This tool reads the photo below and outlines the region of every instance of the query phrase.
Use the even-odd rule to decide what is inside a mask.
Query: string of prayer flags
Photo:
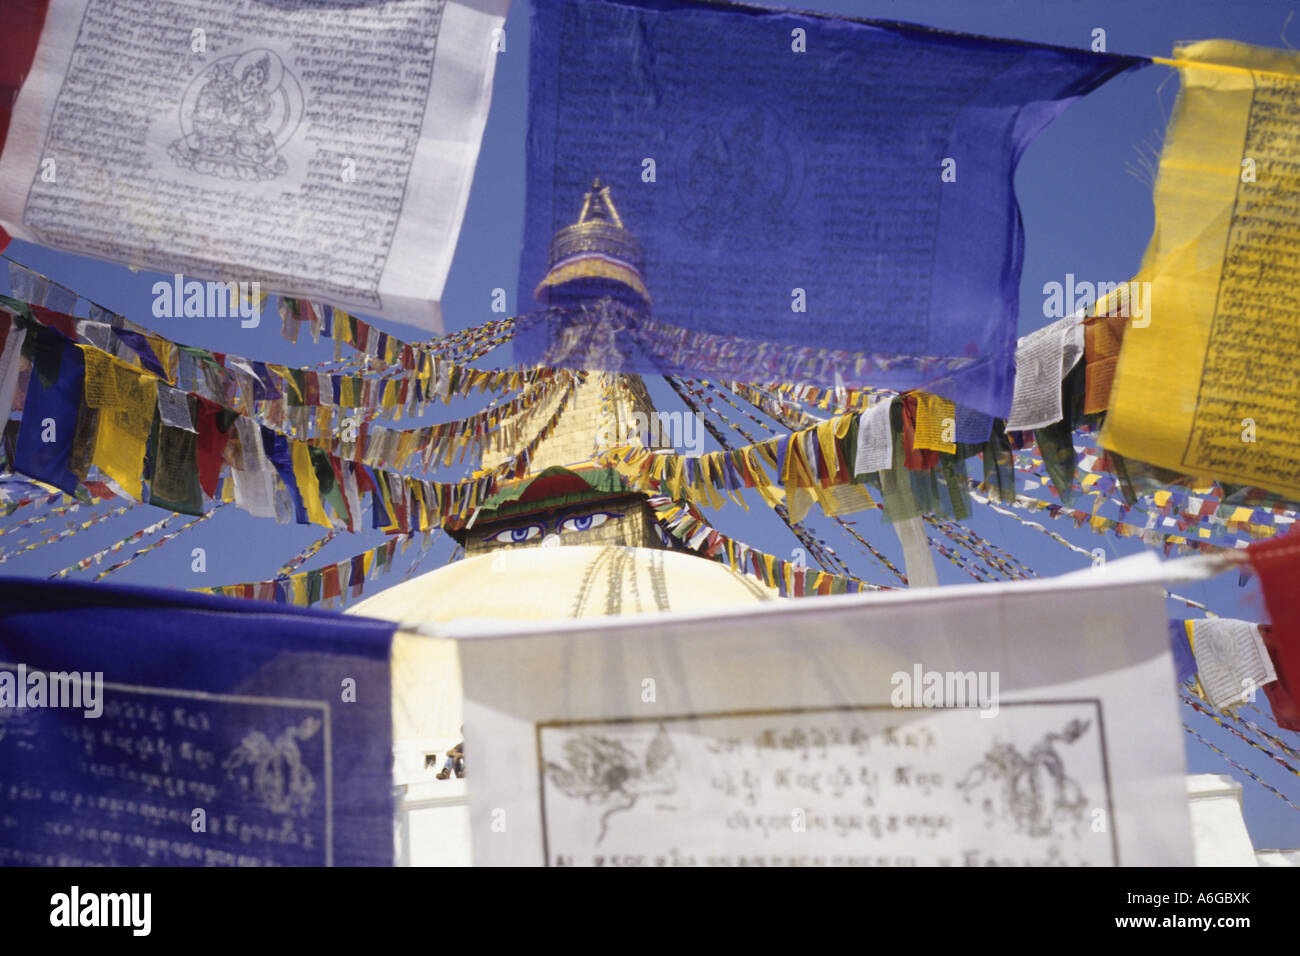
[[[0,564],[40,547],[60,541],[112,518],[121,516],[136,506],[137,502],[131,502],[114,509],[106,510],[85,521],[58,532],[48,534],[12,552],[0,555]]]
[[[0,225],[14,237],[166,274],[185,287],[187,315],[191,287],[226,316],[232,286],[310,295],[438,332],[443,327],[439,302],[463,217],[489,104],[497,54],[491,42],[504,23],[507,0],[413,0],[336,8],[326,20],[303,17],[297,7],[264,6],[250,17],[242,5],[181,0],[180,7],[53,0],[36,56],[13,109],[13,126],[26,134],[6,140],[0,163]],[[179,20],[202,22],[228,53],[177,75],[171,30]],[[123,43],[132,47],[131,69],[160,83],[123,82],[117,60]],[[81,173],[54,179],[42,173],[51,164]],[[329,149],[329,175],[311,158]]]
[[[347,595],[354,599],[362,596],[365,581],[379,573],[392,571],[394,555],[406,548],[414,537],[414,533],[401,533],[372,548],[330,565],[307,571],[296,571],[296,564],[308,558],[328,542],[330,536],[315,542],[273,578],[261,581],[190,589],[195,591],[239,599],[266,601],[303,607],[324,603],[328,605]]]
[[[212,510],[193,518],[175,530],[163,535],[123,560],[110,566],[95,576],[94,581],[99,582],[109,575],[129,565],[142,556],[168,543],[186,531],[209,519],[225,502],[218,502]],[[130,541],[137,540],[161,530],[177,517],[172,515],[138,533],[130,539],[120,542],[110,550],[115,551]]]
[[[417,344],[410,344],[354,315],[330,305],[280,296],[278,310],[282,320],[282,336],[296,344],[302,322],[307,322],[314,342],[323,334],[336,342],[336,359],[341,355],[339,347],[346,344],[366,357],[404,368],[411,367],[412,357],[419,351],[470,362],[514,337],[516,317],[510,316],[452,332],[434,340]]]
[[[1246,735],[1233,724],[1236,715],[1233,711],[1217,709],[1207,705],[1199,699],[1190,696],[1184,689],[1179,688],[1179,697],[1198,713],[1210,718],[1222,729],[1227,731],[1239,740],[1266,755],[1276,763],[1296,776],[1300,776],[1300,770],[1293,766],[1271,749],[1255,739]]]
[[[785,597],[854,593],[864,590],[886,589],[851,577],[808,568],[753,549],[720,533],[703,522],[690,506],[661,495],[648,497],[648,503],[664,529],[687,548],[703,556],[727,565],[733,571],[753,576]]]
[[[174,343],[154,334],[56,313],[16,299],[0,296],[0,305],[13,313],[0,312],[0,327],[16,313],[106,353],[146,369],[180,389],[248,414],[257,414],[266,423],[286,427],[296,406],[359,410],[361,448],[346,448],[341,436],[329,438],[329,450],[385,467],[403,467],[385,456],[381,429],[376,431],[381,444],[372,449],[366,421],[388,411],[400,417],[403,406],[416,414],[436,398],[445,403],[477,392],[519,390],[510,402],[455,421],[431,426],[407,437],[408,448],[425,447],[428,461],[446,461],[476,452],[489,434],[503,422],[574,381],[572,372],[538,368],[479,369],[422,351],[409,356],[409,371],[395,378],[378,379],[269,364]],[[334,430],[314,426],[298,430],[301,438]]]
[[[1300,247],[1300,129],[1294,115],[1300,102],[1300,53],[1223,41],[1203,41],[1174,50],[1182,87],[1166,136],[1155,187],[1156,227],[1140,273],[1149,308],[1125,335],[1102,444],[1118,453],[1179,471],[1253,485],[1295,497],[1300,496],[1300,436],[1293,425],[1300,416],[1294,345],[1300,330],[1300,303],[1295,294],[1295,264]]]
[[[232,483],[230,498],[266,515],[280,517],[279,494],[267,475],[277,473],[290,500],[283,511],[299,522],[335,527],[326,506],[352,531],[360,527],[360,494],[371,491],[373,521],[386,530],[426,530],[447,516],[472,511],[493,489],[497,478],[524,474],[539,444],[551,435],[583,373],[561,375],[567,385],[548,419],[524,446],[494,469],[458,483],[433,483],[374,469],[360,461],[342,459],[308,443],[256,423],[239,425],[246,417],[201,396],[189,395],[189,419],[195,431],[160,423],[157,377],[90,344],[73,345],[61,332],[21,316],[34,333],[24,341],[32,371],[14,452],[15,466],[24,473],[75,494],[80,484],[91,480],[95,466],[126,495],[144,501],[146,479],[158,482],[157,505],[190,514],[202,513],[202,501],[192,486],[195,474],[202,494],[216,499],[223,468],[251,471],[250,481]],[[168,398],[174,421],[185,419],[173,397]],[[153,456],[147,455],[150,437],[156,436]]]
[[[1023,235],[1011,183],[1019,156],[1036,134],[1077,98],[1144,60],[941,32],[898,23],[856,20],[721,3],[702,4],[664,0],[538,0],[532,8],[527,203],[518,301],[529,302],[539,277],[565,266],[549,256],[552,236],[573,222],[593,169],[606,176],[619,213],[602,224],[638,236],[642,250],[618,255],[654,289],[654,322],[680,330],[742,340],[757,324],[774,349],[801,347],[810,340],[847,355],[832,368],[795,368],[773,380],[826,383],[838,373],[843,384],[933,391],[987,413],[1004,416],[1009,405]],[[629,348],[567,349],[550,321],[519,329],[515,349],[526,362],[689,376],[755,379],[754,355],[744,349],[676,350],[672,366],[651,350],[661,337],[634,320],[624,332]],[[643,188],[645,143],[659,144],[657,176],[667,188]],[[878,355],[898,364],[865,373]]]

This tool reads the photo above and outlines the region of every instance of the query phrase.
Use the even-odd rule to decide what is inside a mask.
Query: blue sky
[[[1042,286],[1071,274],[1088,281],[1127,279],[1135,272],[1153,229],[1151,186],[1129,171],[1157,151],[1179,84],[1167,67],[1152,66],[1120,77],[1072,106],[1030,145],[1017,172],[1017,189],[1027,237],[1019,325],[1022,334],[1044,324]],[[1267,46],[1300,45],[1300,16],[1286,23],[1294,7],[1270,0],[1226,4],[1219,0],[1087,0],[908,0],[807,0],[803,9],[914,22],[945,29],[1087,48],[1095,28],[1105,29],[1109,52],[1169,56],[1176,42],[1224,37]],[[515,0],[506,24],[506,51],[499,56],[493,102],[464,225],[443,302],[449,330],[489,321],[492,290],[503,287],[513,296],[523,224],[529,3]],[[256,329],[242,329],[235,319],[154,319],[150,312],[155,275],[16,242],[5,253],[88,297],[174,340],[277,363],[307,366],[331,357],[329,346],[284,341],[272,310]],[[208,586],[269,578],[298,550],[320,537],[321,528],[276,525],[226,507],[223,513],[111,576],[108,581],[181,587]],[[1246,819],[1256,847],[1300,847],[1300,814],[1185,734],[1189,772],[1231,773],[1243,782]],[[142,504],[124,516],[0,565],[0,574],[44,577],[164,517],[163,511]],[[969,526],[1043,576],[1078,569],[1089,561],[1039,533],[978,506]],[[732,507],[705,516],[720,530],[768,552],[792,559],[799,544],[779,520],[756,501],[748,513]],[[1180,704],[1185,723],[1300,803],[1300,779]],[[1256,586],[1223,578],[1178,589],[1223,615],[1258,620],[1265,616]],[[892,584],[889,574],[828,520],[811,515],[808,523],[866,580]],[[1084,549],[1104,548],[1111,557],[1137,552],[1143,546],[1043,518],[1043,522]],[[342,559],[384,540],[381,534],[342,535],[304,566],[310,568]],[[894,534],[873,512],[854,516],[859,531],[897,564],[903,563]],[[482,400],[438,408],[416,425],[457,418],[482,406]],[[439,535],[416,571],[433,570],[450,557],[451,545]],[[395,563],[396,572],[367,586],[366,595],[399,581],[418,553],[411,549]],[[661,380],[647,382],[661,409],[680,409],[679,401]],[[935,557],[941,583],[962,583],[971,579],[940,557]],[[479,362],[485,367],[510,364],[508,346]],[[206,572],[191,571],[191,549],[201,547],[206,552]],[[1170,601],[1170,617],[1199,617],[1201,612]],[[407,341],[421,337],[410,327],[388,326]],[[133,553],[149,539],[105,560],[104,567]],[[24,534],[0,538],[6,551]],[[1152,687],[1152,694],[1173,694],[1173,688]],[[72,577],[90,579],[100,567]],[[757,438],[767,435],[745,419]],[[1300,737],[1281,733],[1296,746]]]

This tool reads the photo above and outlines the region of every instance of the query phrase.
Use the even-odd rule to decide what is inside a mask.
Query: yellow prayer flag
[[[865,484],[846,484],[816,489],[818,502],[828,516],[854,513],[874,507],[875,502]]]
[[[1225,41],[1204,41],[1175,51],[1183,86],[1167,135],[1155,189],[1156,229],[1139,277],[1128,298],[1132,325],[1124,336],[1102,444],[1124,455],[1183,472],[1253,485],[1284,494],[1300,494],[1300,392],[1297,388],[1295,342],[1300,333],[1300,303],[1295,292],[1296,265],[1300,257],[1300,129],[1300,54]]]
[[[174,344],[168,340],[156,335],[150,335],[148,337],[149,344],[155,353],[169,383],[175,384],[174,369],[176,365],[175,356],[176,348]]]
[[[99,411],[91,461],[133,498],[142,501],[142,474],[146,448],[155,413],[157,398],[157,378],[92,346],[80,345],[84,355],[86,372],[84,398],[86,405]]]
[[[286,366],[266,363],[269,370],[275,373],[281,380],[281,384],[292,390],[297,397],[300,403],[305,401],[304,397],[295,380]]]
[[[827,470],[833,477],[837,470],[836,464],[839,458],[836,447],[836,432],[838,423],[837,419],[828,419],[816,427],[816,434],[822,456],[827,465]]]
[[[799,522],[803,521],[816,499],[808,488],[796,485],[792,485],[787,487],[787,505],[790,521]]]
[[[945,434],[955,437],[955,404],[951,401],[932,394],[916,392],[917,408],[915,431],[913,445],[918,450],[932,450],[952,454],[956,452],[955,440],[944,440]]]
[[[332,527],[323,507],[319,483],[310,456],[308,443],[292,440],[292,459],[293,473],[298,485],[298,489],[309,519],[312,523],[327,527]]]

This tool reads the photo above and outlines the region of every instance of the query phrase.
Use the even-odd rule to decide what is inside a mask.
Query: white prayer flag
[[[0,425],[7,421],[11,413],[19,379],[21,352],[27,330],[19,325],[10,317],[10,324],[3,351],[0,354]]]
[[[490,101],[494,67],[508,0],[394,0],[384,3],[271,4],[252,0],[51,0],[31,71],[19,94],[0,166],[0,226],[18,238],[159,272],[227,282],[260,282],[261,291],[293,294],[442,331],[440,300],[463,217]]]
[[[861,414],[859,422],[858,443],[855,465],[855,475],[884,471],[892,468],[892,457],[893,447],[890,422],[890,400],[886,399],[870,407]]]
[[[1198,678],[1210,703],[1217,708],[1239,704],[1253,698],[1253,692],[1278,678],[1270,656],[1259,633],[1258,625],[1249,621],[1218,618],[1194,619],[1192,626],[1192,647],[1197,666]]]
[[[231,473],[234,484],[234,494],[237,507],[257,517],[267,517],[278,518],[276,506],[276,484],[274,468],[266,456],[262,443],[260,426],[246,417],[241,416],[237,421],[236,426],[241,448],[243,468],[232,469]]]
[[[467,746],[475,756],[469,792],[475,865],[903,865],[984,864],[1191,865],[1192,851],[1184,762],[1162,590],[1156,575],[1136,576],[1117,566],[1103,572],[1041,581],[820,599],[724,613],[581,622],[460,636]]]
[[[1005,426],[1007,431],[1024,431],[1046,426],[1061,420],[1063,416],[1061,385],[1063,379],[1072,369],[1084,352],[1083,316],[1079,314],[1062,319],[1019,339],[1015,357],[1016,366],[1012,406]]]
[[[186,392],[160,384],[157,390],[158,409],[162,424],[197,434],[197,430],[194,425]]]

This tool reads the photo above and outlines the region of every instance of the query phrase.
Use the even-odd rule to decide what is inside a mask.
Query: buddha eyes
[[[545,532],[545,526],[539,523],[534,523],[500,530],[486,537],[485,541],[492,543],[513,544],[523,543],[542,536]],[[555,529],[559,533],[578,532],[590,530],[603,524],[609,519],[622,517],[617,513],[597,512],[592,514],[570,516],[561,520]]]
[[[598,512],[589,515],[573,516],[563,519],[560,523],[558,529],[561,533],[577,531],[586,531],[602,525],[611,518],[618,518],[617,514]]]
[[[524,526],[504,529],[489,536],[486,540],[493,543],[521,543],[540,536],[544,530],[543,526],[539,524],[532,524]]]

